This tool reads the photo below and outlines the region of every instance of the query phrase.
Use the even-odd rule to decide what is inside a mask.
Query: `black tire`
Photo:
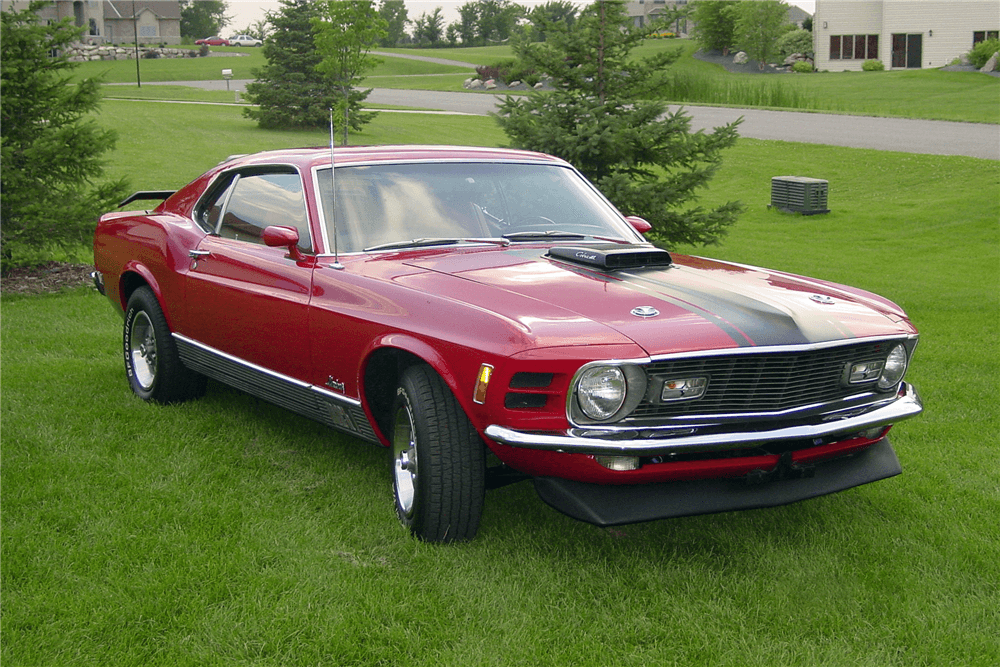
[[[427,364],[409,367],[403,374],[394,400],[391,451],[392,484],[397,514],[401,522],[419,539],[430,542],[468,541],[476,535],[481,517],[485,493],[485,445],[444,381]]]
[[[126,374],[132,391],[143,400],[164,403],[181,402],[204,394],[206,383],[205,377],[185,367],[181,361],[164,314],[152,290],[147,287],[140,287],[133,292],[126,307],[123,334],[123,352]]]

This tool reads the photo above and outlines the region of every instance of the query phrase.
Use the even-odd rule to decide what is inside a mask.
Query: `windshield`
[[[336,168],[336,198],[332,197],[329,169],[318,170],[317,177],[331,251],[333,243],[335,198],[338,252],[352,252],[401,246],[412,240],[428,246],[433,241],[509,238],[513,242],[586,237],[634,242],[641,240],[610,206],[576,172],[561,166],[507,163],[422,163],[410,164],[340,167]]]

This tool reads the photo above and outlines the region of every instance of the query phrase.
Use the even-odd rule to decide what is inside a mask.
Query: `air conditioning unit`
[[[772,177],[771,184],[771,206],[786,212],[797,213],[805,215],[824,214],[830,212],[827,207],[828,195],[828,181],[814,178],[790,176]]]

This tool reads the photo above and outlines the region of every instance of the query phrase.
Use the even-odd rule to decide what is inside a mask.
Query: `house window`
[[[1000,31],[994,30],[992,31],[978,31],[974,32],[973,41],[973,46],[979,43],[987,40],[1000,38]]]
[[[878,35],[845,35],[841,36],[830,36],[830,60],[853,60],[878,59]]]

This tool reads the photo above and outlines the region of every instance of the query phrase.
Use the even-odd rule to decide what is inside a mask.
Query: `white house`
[[[887,69],[928,68],[942,67],[971,50],[975,43],[998,36],[1000,32],[1000,0],[816,0],[813,24],[816,69],[833,71],[860,70],[865,59],[881,60]]]

